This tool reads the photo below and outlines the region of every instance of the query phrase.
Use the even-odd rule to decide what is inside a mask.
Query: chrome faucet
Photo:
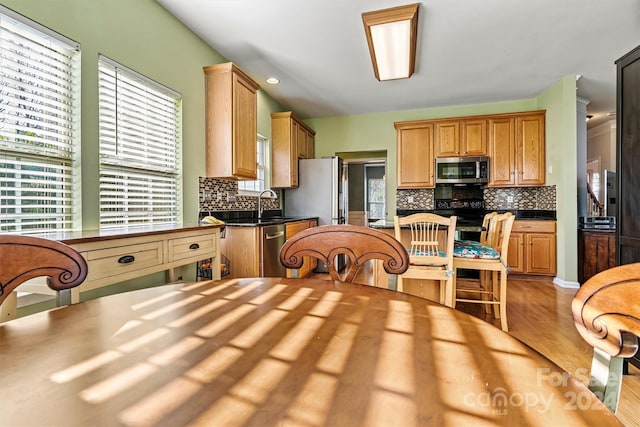
[[[264,210],[262,206],[262,198],[263,194],[268,193],[274,198],[278,197],[277,196],[275,192],[271,189],[266,189],[261,192],[258,197],[258,219],[262,219],[263,210]]]

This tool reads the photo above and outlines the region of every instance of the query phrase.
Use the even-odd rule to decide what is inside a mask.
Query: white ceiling
[[[578,96],[589,101],[588,114],[594,115],[593,123],[600,123],[611,112],[615,112],[616,60],[640,43],[640,0],[427,0],[420,2],[416,71],[410,79],[380,82],[375,79],[362,24],[361,13],[411,3],[393,0],[156,0],[222,55],[239,66],[261,85],[262,89],[283,105],[303,118],[349,115],[527,99],[534,97],[564,76],[582,75],[577,84]],[[275,86],[267,85],[265,78],[276,75],[282,82]]]

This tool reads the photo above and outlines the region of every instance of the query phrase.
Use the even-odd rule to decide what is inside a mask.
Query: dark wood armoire
[[[616,255],[616,261],[618,265],[640,262],[640,46],[634,49],[616,61],[617,69],[617,116],[617,159],[618,193],[619,204],[616,242],[617,246]],[[640,355],[636,354],[632,362],[635,366],[640,366]],[[640,304],[640,288],[638,292]]]

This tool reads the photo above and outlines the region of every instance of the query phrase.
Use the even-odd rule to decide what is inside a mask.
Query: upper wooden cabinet
[[[427,121],[419,122],[413,122],[395,123],[397,135],[397,188],[430,188],[435,187],[433,146],[434,124]]]
[[[298,158],[313,158],[314,154],[315,138],[315,132],[294,116],[292,112],[282,112],[280,113],[272,113],[271,117],[272,147],[272,164],[273,162],[271,187],[276,188],[293,188],[298,186]]]
[[[495,187],[526,186],[539,186],[545,184],[545,111],[539,111],[441,119],[398,122],[394,123],[397,134],[397,188],[431,188],[435,187],[434,170],[434,157],[490,156],[490,186]]]
[[[451,121],[435,122],[434,127],[435,129],[434,146],[436,157],[456,157],[460,155],[460,125],[459,120],[453,120]]]
[[[489,119],[490,175],[490,181],[489,186],[496,187],[523,186],[537,186],[545,184],[545,111],[537,111],[536,112],[507,115]]]
[[[468,119],[438,121],[434,121],[435,131],[434,145],[435,151],[435,157],[451,157],[482,156],[487,155],[487,120],[482,118]]]
[[[259,85],[232,63],[224,63],[204,67],[205,78],[206,172],[207,177],[224,178],[257,179],[257,174],[257,92]]]

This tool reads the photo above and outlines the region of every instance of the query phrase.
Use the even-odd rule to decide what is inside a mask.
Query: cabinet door
[[[436,157],[456,157],[461,155],[460,150],[460,122],[457,120],[453,121],[439,122],[435,124],[435,137],[434,144]]]
[[[556,273],[556,240],[555,235],[542,233],[529,233],[526,235],[527,253],[527,272],[538,274],[546,274],[551,275]]]
[[[497,186],[499,187],[515,185],[515,118],[496,118],[489,120],[489,140],[490,162],[490,181],[489,186]]]
[[[466,156],[483,156],[487,155],[487,119],[471,119],[469,120],[462,120],[460,125],[461,127],[461,155]]]
[[[303,126],[297,123],[297,135],[296,139],[297,145],[297,158],[307,158],[307,146],[306,148],[307,140],[307,133]]]
[[[232,163],[232,173],[235,176],[256,180],[257,176],[257,100],[255,92],[252,86],[238,75],[234,73],[233,80],[233,136]]]
[[[517,139],[516,144],[517,158],[517,183],[520,185],[544,185],[545,181],[545,119],[543,114],[524,116],[516,118],[517,124]]]
[[[272,117],[271,123],[272,139],[272,164],[278,166],[271,168],[272,179],[271,182],[271,187],[276,188],[289,188],[293,187],[292,177],[297,176],[297,169],[293,170],[298,164],[294,148],[294,139],[297,134],[292,128],[291,124],[292,120],[288,117]]]
[[[225,234],[225,238],[220,240],[220,250],[221,254],[226,256],[229,261],[230,274],[230,278],[249,277],[255,277],[259,276],[259,227],[227,227]]]
[[[524,233],[517,233],[511,232],[509,240],[508,259],[509,273],[524,273]]]
[[[308,133],[306,134],[307,144],[306,142],[307,153],[306,158],[310,159],[314,158],[315,154],[315,135],[312,133]]]
[[[430,188],[434,187],[434,180],[433,171],[434,167],[433,146],[433,125],[427,125],[414,128],[398,129],[397,134],[397,188]]]

